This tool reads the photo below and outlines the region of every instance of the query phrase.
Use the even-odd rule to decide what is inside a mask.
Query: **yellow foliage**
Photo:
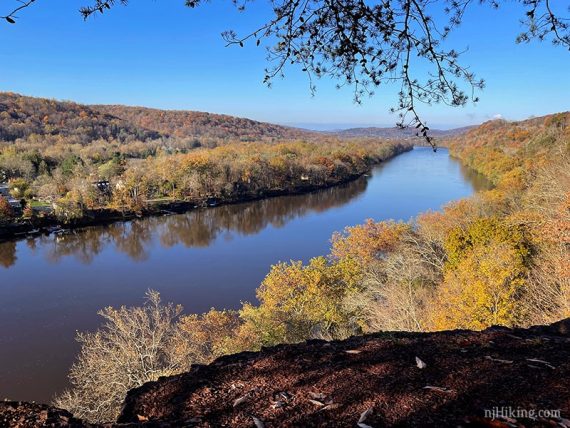
[[[344,297],[349,293],[356,291],[361,274],[354,261],[348,260],[338,263],[330,263],[323,257],[312,258],[306,267],[300,262],[280,263],[273,266],[257,291],[257,296],[260,302],[258,307],[246,304],[239,313],[249,328],[258,333],[260,345],[271,345],[284,342],[297,342],[318,333],[334,335],[335,328],[348,323],[350,316],[343,309],[341,303]]]
[[[400,244],[403,234],[411,230],[411,225],[401,222],[388,221],[376,222],[369,218],[365,224],[345,228],[344,233],[335,233],[332,238],[332,248],[331,253],[334,259],[342,259],[351,257],[363,264],[369,263],[386,253],[393,250]]]
[[[234,340],[234,336],[240,325],[239,318],[237,312],[225,310],[221,311],[212,309],[208,312],[201,315],[194,314],[182,317],[179,322],[179,327],[183,335],[185,340],[181,341],[181,345],[194,345],[185,354],[191,356],[193,361],[204,363],[208,363],[212,360],[220,356],[233,353],[242,349],[236,348],[237,344]]]
[[[526,270],[522,254],[515,248],[503,242],[494,242],[489,245],[479,245],[466,253],[458,263],[457,268],[446,272],[443,284],[439,287],[437,299],[432,309],[433,328],[437,330],[462,328],[479,330],[494,325],[514,326],[522,317],[521,307],[518,303],[524,291]]]

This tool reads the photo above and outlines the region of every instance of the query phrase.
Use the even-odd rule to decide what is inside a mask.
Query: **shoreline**
[[[232,205],[283,196],[295,196],[314,192],[351,182],[371,172],[373,168],[402,154],[413,150],[415,146],[409,146],[392,156],[372,164],[364,171],[352,174],[341,180],[321,185],[314,185],[296,186],[289,189],[274,189],[255,194],[249,193],[237,194],[224,198],[204,198],[200,200],[189,201],[179,200],[157,204],[150,209],[145,209],[141,213],[131,212],[122,212],[118,210],[109,208],[103,208],[86,211],[86,215],[80,219],[67,223],[63,223],[54,217],[37,218],[23,223],[13,223],[0,227],[0,242],[16,241],[54,233],[65,233],[72,230],[93,226],[102,226],[118,222],[124,222],[132,220],[157,216],[180,214],[203,208],[213,208],[224,205]]]

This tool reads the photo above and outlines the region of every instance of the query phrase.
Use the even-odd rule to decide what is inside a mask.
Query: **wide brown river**
[[[327,253],[332,233],[370,218],[407,220],[423,211],[440,209],[447,202],[471,195],[474,191],[489,187],[486,181],[451,158],[445,148],[434,152],[427,148],[417,148],[393,159],[373,170],[371,175],[344,185],[304,195],[281,197],[241,204],[196,210],[185,214],[150,218],[83,229],[61,237],[51,235],[31,239],[0,243],[0,398],[46,402],[67,386],[66,374],[78,351],[74,332],[96,329],[101,321],[96,312],[104,306],[141,305],[146,289],[160,290],[163,300],[182,304],[187,312],[202,312],[212,308],[238,308],[241,301],[255,301],[255,290],[272,265],[279,261],[304,260]]]

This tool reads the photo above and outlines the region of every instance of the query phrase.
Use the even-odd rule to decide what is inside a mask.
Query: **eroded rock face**
[[[358,337],[336,342],[312,341],[296,345],[283,345],[253,353],[244,353],[220,358],[208,366],[195,366],[190,372],[146,384],[129,392],[123,411],[116,426],[279,427],[332,427],[439,426],[489,426],[502,427],[547,426],[570,427],[570,319],[551,325],[524,330],[495,327],[482,332],[457,331],[425,334],[409,333],[385,333]],[[74,427],[93,427],[75,419],[66,411],[36,404],[0,402],[0,426],[19,427],[53,426]]]

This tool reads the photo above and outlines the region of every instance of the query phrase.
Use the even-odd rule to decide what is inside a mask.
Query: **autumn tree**
[[[7,222],[13,219],[15,214],[13,209],[6,198],[0,196],[0,222]]]
[[[350,321],[350,314],[343,309],[342,302],[346,295],[357,290],[360,272],[353,263],[329,263],[323,256],[312,259],[306,267],[300,262],[282,263],[272,266],[271,270],[258,289],[256,294],[261,304],[257,307],[246,303],[240,312],[240,317],[244,320],[246,327],[256,332],[259,346],[269,346],[284,342],[289,343],[298,342],[310,337],[331,338],[342,337],[354,331]]]
[[[514,247],[505,242],[495,241],[487,245],[478,245],[466,252],[454,269],[447,272],[443,283],[437,291],[438,295],[432,308],[433,326],[436,330],[462,328],[480,330],[493,325],[515,326],[520,324],[524,319],[523,307],[521,301],[525,292],[527,269],[524,262],[524,256]]]
[[[387,221],[377,222],[369,218],[365,224],[361,225],[346,227],[343,233],[334,233],[332,239],[332,247],[331,254],[333,258],[338,259],[353,258],[363,264],[367,264],[384,256],[395,249],[402,241],[403,235],[411,230],[410,225],[402,222]]]

